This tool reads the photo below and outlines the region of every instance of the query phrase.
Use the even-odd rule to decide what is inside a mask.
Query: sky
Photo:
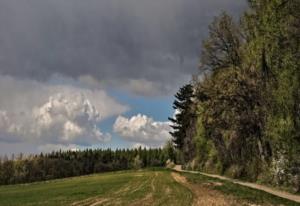
[[[201,50],[201,43],[207,36],[209,23],[223,10],[237,17],[246,7],[245,1],[227,0],[77,0],[0,0],[0,155],[15,153],[31,153],[48,152],[54,150],[74,150],[88,148],[108,148],[161,147],[171,138],[168,117],[173,116],[172,104],[175,92],[184,84],[189,82],[193,74],[200,74],[197,67]]]

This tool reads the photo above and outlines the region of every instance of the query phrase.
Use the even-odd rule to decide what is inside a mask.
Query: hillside
[[[117,205],[134,205],[138,206],[143,205],[185,206],[192,205],[251,205],[255,204],[264,205],[298,205],[298,204],[273,196],[263,192],[249,189],[226,182],[208,178],[198,175],[180,173],[164,170],[157,169],[153,170],[128,171],[99,174],[42,182],[27,184],[4,186],[0,186],[0,206],[37,205],[54,206],[65,205],[76,206]]]

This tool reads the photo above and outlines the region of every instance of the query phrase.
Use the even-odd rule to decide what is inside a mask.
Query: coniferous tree
[[[195,97],[194,92],[194,88],[192,84],[187,84],[180,88],[175,97],[176,99],[173,104],[173,108],[175,109],[175,113],[174,117],[169,119],[172,123],[171,127],[173,128],[173,131],[169,133],[172,135],[174,144],[175,144],[176,148],[182,151],[185,159],[189,159],[194,156],[195,148],[194,150],[195,145],[193,141],[193,138],[195,130],[196,129],[192,127],[195,125],[196,118],[194,98]]]

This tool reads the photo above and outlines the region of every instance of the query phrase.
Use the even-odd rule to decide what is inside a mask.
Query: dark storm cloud
[[[0,0],[0,74],[23,78],[27,78],[39,80],[45,80],[55,74],[75,78],[82,76],[91,76],[100,81],[104,80],[115,85],[120,85],[133,79],[138,80],[142,79],[148,82],[155,82],[165,88],[176,85],[180,80],[196,71],[201,41],[207,32],[207,25],[222,9],[236,15],[240,13],[245,7],[245,1],[227,0],[84,0]]]

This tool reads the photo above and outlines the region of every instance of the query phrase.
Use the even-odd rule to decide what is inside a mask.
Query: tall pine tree
[[[192,84],[186,84],[176,93],[175,97],[176,99],[173,104],[173,108],[176,110],[174,117],[169,119],[172,123],[171,127],[173,128],[173,131],[169,133],[173,136],[173,143],[175,144],[176,148],[182,151],[185,159],[189,159],[194,156],[194,150],[192,149],[194,146],[193,137],[193,133],[195,130],[193,127],[196,119],[195,110],[193,101],[194,95],[194,89]]]

